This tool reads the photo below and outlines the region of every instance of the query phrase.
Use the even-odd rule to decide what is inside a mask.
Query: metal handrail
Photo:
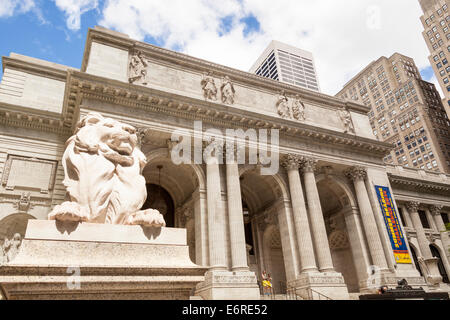
[[[333,300],[333,299],[319,292],[314,290],[311,288],[309,288],[310,293],[311,291],[311,297],[310,295],[311,299],[309,300],[313,300],[313,293],[315,293],[319,295],[319,300],[322,300],[321,297],[324,297],[326,301],[327,300]]]

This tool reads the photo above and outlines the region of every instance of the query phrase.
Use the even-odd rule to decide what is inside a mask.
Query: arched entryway
[[[166,223],[166,227],[175,227],[175,216],[174,203],[172,198],[167,190],[159,185],[157,184],[149,183],[146,185],[147,193],[147,198],[141,210],[150,209],[155,209],[159,211],[164,217]]]
[[[286,293],[286,284],[289,279],[286,269],[286,264],[289,259],[284,253],[288,248],[283,243],[280,228],[280,222],[278,221],[280,202],[283,206],[283,199],[287,198],[286,186],[282,183],[282,178],[278,176],[262,176],[259,171],[253,167],[241,168],[241,174],[240,181],[244,212],[247,212],[247,217],[244,213],[244,224],[247,230],[246,239],[248,247],[248,258],[250,270],[255,271],[261,283],[261,273],[264,271],[271,275],[274,292],[276,294]],[[291,260],[288,264],[293,265]],[[251,235],[248,233],[251,229]]]
[[[356,204],[350,188],[344,179],[327,175],[319,175],[317,178],[317,185],[329,243],[333,264],[335,270],[343,275],[346,284],[349,292],[359,292],[361,288],[359,283],[361,276],[365,270],[360,269],[360,275],[358,278],[358,273],[355,261],[355,253],[352,249],[348,225],[351,221],[348,221],[349,217],[357,212]]]
[[[32,219],[36,219],[33,216],[25,213],[14,213],[16,214],[11,214],[0,220],[0,244],[2,244],[5,238],[10,239],[15,235],[13,234],[19,233],[23,239],[24,238],[28,221],[28,220]]]
[[[200,166],[183,164],[179,165],[175,165],[170,158],[169,152],[167,148],[161,148],[146,153],[148,163],[143,170],[143,176],[145,177],[147,185],[147,199],[143,207],[144,209],[149,208],[157,209],[164,215],[167,227],[186,228],[187,232],[187,243],[189,247],[190,256],[192,261],[200,265],[208,265],[208,255],[207,257],[208,246],[204,235],[206,231],[200,228],[206,228],[206,223],[194,223],[195,219],[203,219],[206,215],[205,204],[203,200],[205,191],[205,179],[203,171]]]

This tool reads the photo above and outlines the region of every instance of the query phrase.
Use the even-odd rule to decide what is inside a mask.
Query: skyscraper
[[[262,76],[308,89],[319,92],[320,88],[316,72],[315,65],[312,53],[277,41],[272,41],[262,54],[257,60],[251,68],[249,72]]]
[[[382,57],[370,64],[346,84],[342,90],[336,95],[342,98],[354,100],[371,107],[372,111],[368,115],[375,136],[382,141],[391,142],[395,148],[385,159],[387,163],[420,169],[445,172],[450,172],[450,122],[441,101],[440,95],[433,84],[423,81],[413,59],[395,52],[390,58]]]
[[[450,34],[449,30],[450,26],[450,12],[448,8],[450,4],[450,0],[418,0],[421,6],[424,14],[420,19],[424,27],[423,36],[430,52],[429,60],[445,96],[443,103],[448,115],[450,116],[450,65],[448,62],[450,59]]]

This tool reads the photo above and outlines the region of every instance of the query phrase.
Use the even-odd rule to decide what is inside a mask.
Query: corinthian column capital
[[[367,169],[363,167],[359,166],[355,166],[346,170],[344,173],[347,177],[353,181],[358,180],[364,180],[367,176]]]
[[[417,212],[420,205],[420,203],[416,201],[409,201],[411,202],[407,202],[406,205],[407,210],[411,213],[413,212]]]
[[[301,160],[301,165],[303,172],[313,172],[316,170],[316,166],[318,161],[313,158],[309,157],[302,157]]]
[[[297,170],[300,168],[301,164],[301,157],[297,155],[293,154],[286,154],[281,161],[281,165],[288,170],[293,170],[291,169]]]
[[[436,215],[436,216],[441,214],[441,211],[443,207],[442,205],[431,205],[429,208],[429,209],[432,214],[432,215]]]

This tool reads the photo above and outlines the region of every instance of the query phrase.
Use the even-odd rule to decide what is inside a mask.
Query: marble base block
[[[22,242],[18,255],[8,263],[0,266],[0,286],[4,298],[9,299],[189,299],[196,285],[205,279],[204,275],[207,269],[196,265],[189,259],[189,249],[186,243],[186,230],[170,228],[149,228],[134,226],[64,222],[41,220],[29,220],[25,237]]]
[[[260,300],[260,291],[257,283],[257,279],[255,273],[250,271],[241,271],[237,272],[225,271],[217,271],[213,270],[207,272],[205,275],[205,281],[197,285],[196,292],[196,296],[200,296],[205,300]]]
[[[325,300],[329,299],[336,300],[348,300],[349,298],[348,290],[343,277],[340,273],[334,272],[325,272],[323,273],[317,272],[311,273],[303,273],[295,280],[288,283],[288,289],[290,293],[294,293],[306,300]]]

